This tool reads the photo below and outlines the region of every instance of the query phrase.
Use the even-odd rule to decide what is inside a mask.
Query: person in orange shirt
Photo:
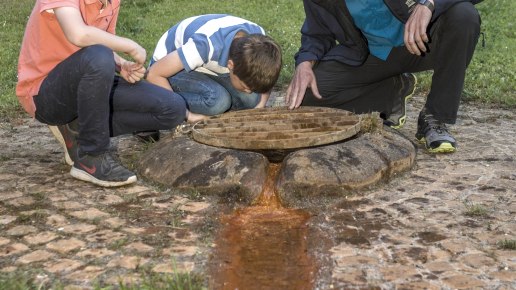
[[[66,160],[72,167],[70,172],[73,177],[102,186],[120,186],[136,182],[136,175],[124,167],[114,158],[110,149],[110,137],[138,131],[172,129],[185,120],[194,122],[205,116],[190,113],[183,98],[178,94],[142,80],[145,72],[144,63],[146,59],[146,50],[133,40],[115,35],[115,31],[121,0],[36,0],[25,31],[19,58],[16,94],[25,110],[39,121],[49,125],[51,130],[64,147]],[[126,54],[132,60],[126,60],[117,53]]]

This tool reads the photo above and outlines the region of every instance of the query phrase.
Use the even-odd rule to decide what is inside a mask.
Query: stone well
[[[272,108],[238,111],[213,117],[204,124],[197,124],[183,133],[170,134],[151,146],[139,160],[138,170],[145,178],[170,188],[198,191],[203,194],[216,195],[228,200],[249,203],[255,201],[261,192],[266,180],[270,163],[282,163],[276,182],[276,191],[284,205],[299,206],[323,196],[338,196],[349,195],[386,181],[411,168],[414,164],[416,153],[414,145],[402,135],[384,126],[376,115],[355,115],[349,112],[335,109],[307,107],[296,110],[303,118],[287,117],[292,111],[285,112],[286,109]]]

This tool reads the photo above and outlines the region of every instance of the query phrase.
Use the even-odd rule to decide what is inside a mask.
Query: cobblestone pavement
[[[357,228],[352,225],[333,227],[342,232],[357,231],[368,237],[367,243],[355,245],[344,237],[343,242],[334,246],[330,251],[335,265],[331,272],[333,285],[339,289],[378,286],[383,289],[516,289],[516,252],[514,246],[516,235],[516,112],[469,106],[465,105],[461,109],[458,124],[451,127],[451,131],[459,142],[459,149],[455,154],[433,155],[425,153],[419,144],[416,164],[412,171],[383,186],[352,199],[357,205],[353,210],[346,209],[346,203],[333,207],[328,216],[329,224],[338,217],[340,212],[351,214],[359,222]],[[418,113],[423,104],[423,98],[416,98],[411,104],[407,125],[400,131],[409,138],[414,139]]]
[[[374,288],[387,289],[516,289],[516,215],[516,112],[463,105],[460,114],[461,122],[451,128],[459,143],[458,153],[446,155],[429,155],[419,148],[415,169],[384,185],[347,199],[337,200],[321,209],[321,213],[312,219],[310,226],[324,229],[333,242],[327,251],[318,254],[324,263],[316,287],[322,289]],[[212,237],[218,221],[214,202],[197,194],[167,190],[140,180],[136,186],[111,189],[100,188],[74,179],[68,173],[69,167],[64,164],[62,149],[55,140],[47,127],[29,119],[22,119],[0,124],[0,275],[19,273],[35,278],[36,282],[48,285],[57,281],[68,289],[89,289],[98,285],[116,285],[120,281],[141,281],[146,273],[175,273],[180,272],[205,273],[212,246]],[[130,137],[117,139],[122,158],[127,165],[133,163],[143,146]],[[409,119],[402,133],[413,140],[418,109],[422,106],[423,99],[417,96],[410,106]]]

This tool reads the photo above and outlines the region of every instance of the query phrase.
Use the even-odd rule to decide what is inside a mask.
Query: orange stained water
[[[301,210],[282,208],[275,191],[275,182],[280,166],[273,163],[269,170],[268,178],[260,196],[254,206],[237,210],[233,214],[222,217],[223,228],[215,242],[216,246],[213,257],[210,262],[210,289],[312,289],[316,269],[315,264],[308,252],[308,224],[309,214]]]
[[[267,177],[261,193],[257,199],[254,203],[254,205],[259,206],[269,207],[270,208],[277,209],[282,207],[279,197],[276,191],[276,187],[275,185],[279,171],[281,167],[280,164],[272,163],[269,165]]]

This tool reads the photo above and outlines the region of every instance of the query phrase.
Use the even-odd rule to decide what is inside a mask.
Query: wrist
[[[122,64],[123,60],[121,59],[120,58],[118,62],[115,62],[115,69],[117,72],[121,72],[122,70]]]
[[[434,1],[432,0],[417,0],[417,4],[420,5],[426,6],[429,10],[433,13],[435,9],[434,5]]]
[[[127,62],[128,61],[122,58],[120,58],[119,65],[118,63],[117,68],[118,72],[122,72],[120,71],[124,70],[124,66],[125,66]]]
[[[303,67],[307,67],[312,68],[314,65],[316,61],[314,60],[308,60],[301,62],[298,66],[298,67],[302,66]]]

